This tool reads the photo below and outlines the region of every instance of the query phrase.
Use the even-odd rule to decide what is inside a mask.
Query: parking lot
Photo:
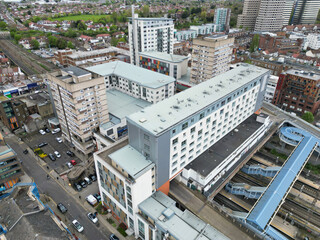
[[[64,142],[60,143],[56,140],[57,137],[61,138],[61,131],[60,133],[52,134],[51,132],[44,135],[41,135],[38,131],[37,133],[31,136],[26,137],[24,140],[28,146],[32,149],[38,148],[39,144],[44,142],[48,144],[47,146],[41,147],[44,153],[48,154],[48,156],[43,159],[50,167],[51,168],[55,169],[57,173],[62,174],[60,173],[64,172],[69,169],[66,163],[72,161],[70,160],[75,160],[77,164],[81,162],[81,161],[76,155],[72,157],[66,154],[67,151],[70,150],[67,145]],[[49,153],[54,154],[54,151],[58,151],[60,153],[61,157],[57,158],[55,155],[55,161],[52,161],[49,157]],[[71,150],[73,153],[74,151]]]

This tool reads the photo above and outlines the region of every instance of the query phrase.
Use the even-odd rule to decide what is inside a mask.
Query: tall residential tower
[[[318,12],[320,8],[320,0],[297,0],[297,1],[294,8],[293,16],[291,24],[297,25],[300,24],[314,24],[317,18]]]
[[[214,22],[217,26],[217,30],[218,32],[229,31],[230,18],[231,14],[231,9],[227,8],[218,8],[215,10],[214,21]]]

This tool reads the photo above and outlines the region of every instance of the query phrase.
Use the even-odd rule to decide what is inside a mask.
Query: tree
[[[67,48],[74,49],[75,47],[71,41],[68,41],[67,46]]]
[[[250,52],[252,52],[256,51],[259,45],[259,38],[260,38],[259,34],[255,34],[252,40],[250,47]]]
[[[65,49],[67,46],[67,44],[66,40],[65,40],[61,38],[60,37],[57,41],[57,45],[58,49]]]
[[[19,40],[23,37],[19,34],[15,34],[14,36],[14,40],[17,42],[19,42]]]
[[[143,17],[148,17],[150,13],[149,6],[148,5],[144,5],[142,9],[142,13]]]
[[[58,39],[54,36],[49,36],[48,38],[49,46],[52,47],[56,47],[57,45],[57,41]]]
[[[112,37],[110,43],[112,46],[117,46],[118,42],[118,39],[114,37]]]
[[[32,41],[30,42],[32,47],[34,50],[39,49],[40,45],[38,41],[36,39],[32,39],[34,40],[30,40]]]
[[[181,15],[182,18],[185,19],[188,17],[189,17],[190,14],[189,11],[185,10]]]
[[[314,117],[312,113],[308,111],[307,111],[302,115],[302,119],[310,123],[312,123],[314,121]]]
[[[87,27],[85,23],[81,21],[77,24],[77,28],[81,31],[82,29],[82,31],[87,29]]]
[[[7,29],[7,25],[8,26],[6,22],[2,21],[0,23],[0,29],[3,30]]]

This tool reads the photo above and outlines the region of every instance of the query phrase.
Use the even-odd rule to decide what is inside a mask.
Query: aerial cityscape
[[[1,0],[0,6],[0,240],[66,239],[73,240],[237,240],[320,240],[320,0]]]

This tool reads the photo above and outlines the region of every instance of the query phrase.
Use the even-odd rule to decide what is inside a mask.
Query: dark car
[[[73,155],[75,154],[71,151],[68,151],[65,153],[71,157],[75,156]]]
[[[93,196],[98,200],[96,201],[101,202],[101,196],[97,193],[93,194]]]
[[[51,160],[54,161],[56,160],[55,156],[51,153],[48,154],[50,155],[48,155]]]
[[[58,202],[57,207],[61,213],[66,213],[67,212],[67,208],[61,203],[59,203]]]
[[[24,154],[28,154],[28,150],[26,148],[23,152]]]
[[[50,133],[50,129],[46,128],[43,130],[48,133]]]
[[[119,240],[119,239],[115,234],[111,234],[109,238],[111,240]]]
[[[77,191],[81,191],[82,189],[81,185],[77,183],[74,183],[74,186]]]
[[[83,180],[78,183],[80,184],[82,188],[86,188],[87,186],[87,185],[86,181]]]
[[[89,177],[93,183],[94,182],[97,180],[97,179],[95,175],[91,174],[90,173]]]
[[[45,146],[49,144],[45,142],[43,142],[39,144],[38,147],[40,148]]]

